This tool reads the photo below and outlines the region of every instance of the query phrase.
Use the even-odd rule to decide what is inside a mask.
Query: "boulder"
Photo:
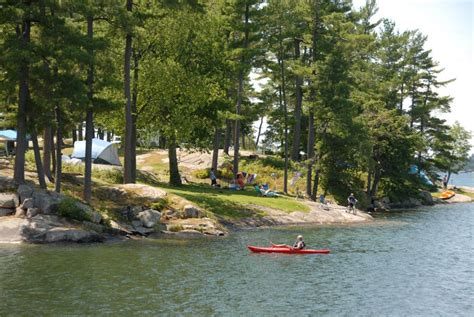
[[[14,213],[15,211],[15,209],[5,208],[0,208],[0,217],[7,216]]]
[[[139,213],[143,211],[143,207],[141,206],[134,206],[132,207],[131,208],[131,212],[134,217],[136,217]]]
[[[137,233],[143,236],[146,236],[156,231],[153,229],[148,228],[141,226],[136,226],[138,227],[134,227],[133,233]]]
[[[434,201],[432,196],[430,192],[426,191],[421,191],[419,195],[423,205],[434,205]]]
[[[157,202],[166,197],[167,196],[167,192],[152,186],[147,185],[143,184],[123,184],[125,185],[120,185],[120,187],[134,196],[142,198],[149,202]]]
[[[134,229],[133,227],[127,224],[112,220],[109,220],[111,228],[124,235],[128,234],[132,234]]]
[[[106,186],[108,187],[103,186],[105,187],[100,187],[96,188],[96,194],[97,194],[101,197],[107,197],[107,199],[114,201],[118,201],[125,200],[127,196],[127,192],[124,189],[120,188],[112,187]]]
[[[60,197],[57,193],[53,194],[43,190],[38,190],[40,191],[35,191],[32,196],[35,209],[36,208],[38,208],[43,212],[41,213],[50,214],[55,212],[60,199]]]
[[[18,196],[14,193],[0,193],[0,208],[4,208],[13,209],[17,207],[19,203]]]
[[[34,197],[33,196],[34,188],[28,185],[23,184],[19,186],[17,192],[19,196],[20,202],[23,202],[25,199]]]
[[[153,228],[160,219],[161,215],[162,214],[158,211],[151,209],[147,209],[147,210],[140,212],[137,216],[137,217],[141,222],[144,227],[149,228]]]
[[[66,242],[76,242],[80,243],[95,242],[100,242],[104,240],[103,236],[94,231],[86,230],[79,228],[56,216],[50,215],[37,215],[37,216],[28,220],[28,222],[23,225],[21,229],[21,234],[24,241],[32,243],[43,243]]]
[[[16,186],[13,178],[6,176],[0,176],[0,192],[9,191],[14,191],[16,188]]]
[[[91,221],[92,222],[97,224],[101,222],[102,218],[102,215],[98,212],[94,211],[90,206],[78,201],[75,202],[76,207],[77,207],[83,211],[84,213],[88,215]]]
[[[27,218],[31,218],[34,217],[40,213],[40,210],[37,208],[28,208],[26,212],[26,216]]]
[[[8,160],[4,159],[0,159],[0,166],[5,166],[5,167],[10,165],[10,162]]]
[[[102,215],[98,212],[94,211],[89,215],[90,217],[91,222],[96,223],[94,224],[99,224],[102,220]]]
[[[142,226],[142,222],[138,220],[134,220],[133,222],[132,220],[132,226],[134,227],[138,227]]]
[[[182,214],[184,218],[199,218],[202,214],[202,212],[196,207],[192,205],[185,205],[183,208],[183,214]]]
[[[28,198],[24,199],[24,200],[21,206],[21,207],[26,210],[30,208],[33,208],[34,206],[34,202],[32,198]]]

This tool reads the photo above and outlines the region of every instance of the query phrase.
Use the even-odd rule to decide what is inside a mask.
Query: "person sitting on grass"
[[[272,244],[273,247],[278,247],[289,248],[295,250],[301,250],[305,248],[306,246],[303,240],[303,236],[298,234],[297,239],[293,245],[294,246],[290,246],[285,244]]]
[[[269,197],[278,197],[278,195],[277,193],[272,191],[271,189],[267,187],[267,189],[262,185],[256,185],[255,188],[258,193],[262,196]]]
[[[237,177],[235,181],[238,186],[239,186],[241,190],[244,190],[245,186],[243,174],[239,172],[238,174],[237,172]]]

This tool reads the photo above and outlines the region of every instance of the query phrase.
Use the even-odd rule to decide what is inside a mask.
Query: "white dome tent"
[[[116,165],[121,166],[118,154],[117,149],[112,143],[99,139],[94,138],[92,141],[92,163],[105,164]],[[71,157],[83,160],[85,159],[85,151],[86,141],[76,141],[74,144],[74,149]]]

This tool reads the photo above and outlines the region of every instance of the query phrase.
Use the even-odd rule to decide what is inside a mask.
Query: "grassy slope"
[[[185,185],[181,187],[158,186],[168,192],[186,199],[215,214],[226,217],[235,218],[263,215],[263,212],[257,210],[249,205],[255,205],[277,209],[287,212],[297,211],[301,211],[305,212],[309,211],[309,207],[291,198],[283,197],[272,198],[266,197],[259,197],[255,191],[249,188],[244,191],[232,191],[224,189],[216,189],[206,185]]]

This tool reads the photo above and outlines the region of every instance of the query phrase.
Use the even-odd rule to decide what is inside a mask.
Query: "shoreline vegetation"
[[[132,239],[147,237],[157,237],[161,234],[175,235],[181,237],[226,235],[236,230],[259,227],[309,225],[350,224],[373,222],[371,214],[358,209],[356,215],[347,212],[347,207],[336,204],[329,196],[326,205],[303,198],[298,198],[292,193],[275,198],[259,196],[250,184],[242,192],[227,189],[229,180],[219,178],[220,189],[210,186],[207,176],[203,179],[203,168],[211,156],[206,153],[188,153],[188,162],[184,164],[182,172],[188,183],[177,188],[159,180],[167,159],[162,150],[151,150],[138,156],[140,168],[139,184],[122,184],[115,174],[121,173],[120,168],[94,164],[93,175],[94,187],[90,206],[81,200],[81,186],[83,175],[77,171],[82,167],[64,165],[63,193],[60,197],[52,191],[43,192],[37,184],[33,162],[27,165],[27,179],[31,192],[25,194],[25,187],[18,189],[10,176],[13,172],[8,160],[1,160],[2,172],[0,192],[17,194],[18,203],[3,205],[12,208],[0,218],[0,243],[18,243],[22,242],[39,243],[64,242],[100,242],[119,238]],[[399,207],[408,208],[439,203],[470,202],[474,196],[474,188],[460,186],[456,189],[457,195],[446,201],[437,198],[440,192],[434,192],[432,202],[410,199]],[[389,202],[380,203],[378,210],[391,210]],[[281,189],[281,183],[276,179],[269,178],[275,182],[269,185]],[[220,165],[225,167],[227,159],[221,158]],[[266,178],[265,172],[259,177]]]
[[[457,122],[450,124],[440,115],[450,112],[455,99],[442,93],[454,79],[444,78],[443,69],[428,46],[428,38],[418,30],[400,30],[394,21],[379,16],[376,0],[369,0],[358,8],[349,1],[260,1],[162,1],[141,5],[137,0],[115,1],[20,1],[1,2],[0,9],[0,118],[0,149],[1,161],[0,216],[1,232],[9,232],[26,241],[38,243],[65,241],[85,242],[102,241],[107,235],[148,236],[156,233],[224,235],[232,228],[282,224],[356,222],[372,220],[367,212],[431,205],[439,201],[430,194],[449,183],[450,175],[463,169],[469,159],[471,133]],[[357,198],[357,215],[345,211],[349,194]],[[210,185],[210,178],[216,176],[221,187]],[[460,192],[452,201],[471,198]],[[74,158],[68,156],[78,145]]]

